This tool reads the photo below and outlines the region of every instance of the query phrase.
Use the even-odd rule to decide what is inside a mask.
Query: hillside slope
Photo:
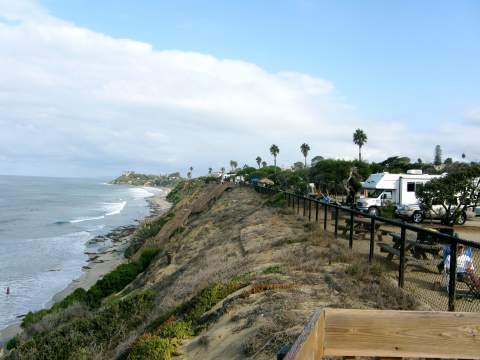
[[[251,188],[237,187],[220,190],[216,185],[203,185],[185,193],[171,211],[166,224],[176,217],[175,213],[186,211],[190,214],[173,227],[159,241],[158,234],[141,244],[139,252],[146,249],[146,245],[161,247],[161,252],[152,262],[149,267],[122,291],[107,298],[96,314],[112,304],[128,300],[133,296],[140,296],[144,307],[135,314],[135,322],[123,322],[121,328],[113,327],[114,339],[100,340],[89,346],[73,346],[70,358],[99,359],[123,358],[134,359],[168,359],[171,353],[179,359],[272,359],[282,346],[292,344],[315,308],[320,306],[367,308],[415,309],[417,304],[382,276],[382,267],[376,264],[369,267],[360,262],[345,246],[341,240],[334,240],[315,225],[304,223],[304,219],[281,207],[282,200],[258,194]],[[70,340],[60,330],[79,315],[70,310],[69,316],[62,315],[62,322],[57,321],[55,327],[27,329],[29,333],[43,339],[29,345],[29,352],[23,344],[10,358],[28,358],[36,352],[37,359],[41,351],[52,351],[58,342],[68,346]],[[52,346],[52,333],[59,338]],[[92,314],[89,321],[99,321]]]

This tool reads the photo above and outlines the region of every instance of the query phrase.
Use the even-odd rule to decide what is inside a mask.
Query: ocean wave
[[[123,202],[113,203],[104,203],[103,207],[106,212],[105,216],[110,216],[118,214],[123,210],[127,203],[126,201],[121,201]]]
[[[150,197],[155,195],[151,188],[130,188],[129,190],[132,196],[136,199],[138,199]],[[152,191],[150,191],[146,190],[148,189]]]
[[[78,223],[86,221],[99,220],[104,218],[106,216],[102,215],[101,216],[91,217],[83,217],[74,219],[69,221],[69,223]]]

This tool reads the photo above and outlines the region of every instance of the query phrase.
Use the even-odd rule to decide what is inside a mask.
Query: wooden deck
[[[320,359],[325,356],[352,356],[400,358],[431,358],[480,359],[480,313],[434,312],[378,310],[323,309],[316,311],[300,336],[283,360],[309,360]]]

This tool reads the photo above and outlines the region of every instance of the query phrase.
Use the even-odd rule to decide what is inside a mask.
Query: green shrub
[[[202,315],[230,294],[247,285],[251,281],[252,273],[248,273],[234,277],[227,283],[223,284],[219,283],[215,283],[202,290],[190,300],[180,305],[175,309],[163,315],[156,319],[148,325],[147,330],[154,332],[156,331],[160,331],[172,317],[186,323],[190,324],[193,333],[197,332],[200,319]]]
[[[267,205],[271,207],[278,208],[282,208],[286,206],[286,202],[285,197],[283,193],[277,193],[269,198],[266,202]]]
[[[81,318],[77,318],[48,332],[37,334],[24,343],[17,347],[7,359],[21,359],[25,358],[43,360],[51,360],[87,358],[93,358],[85,355],[85,351],[89,349],[95,349],[98,354],[114,347],[128,336],[128,332],[135,328],[143,322],[154,306],[155,294],[149,291],[129,296],[121,300],[113,302],[95,312]]]
[[[20,338],[17,336],[15,336],[6,343],[6,348],[7,350],[11,350],[19,346],[20,344]]]
[[[174,213],[171,212],[159,218],[145,223],[140,226],[135,233],[132,240],[130,244],[125,251],[125,257],[129,258],[135,254],[141,247],[145,242],[146,239],[156,236],[167,222],[174,217]]]
[[[273,265],[263,270],[263,274],[265,274],[280,273],[282,271],[280,266],[278,265]]]
[[[176,348],[176,342],[169,339],[162,338],[158,336],[154,335],[146,334],[139,339],[134,345],[131,350],[127,359],[128,360],[170,360]]]
[[[137,261],[119,265],[116,268],[99,280],[87,291],[83,289],[76,289],[74,292],[58,303],[54,304],[50,309],[45,309],[35,312],[29,312],[22,321],[22,327],[26,327],[41,320],[46,315],[66,308],[76,302],[85,304],[92,308],[100,307],[102,299],[112,294],[120,291],[132,281],[142,272],[147,268],[155,256],[159,253],[159,249],[146,249]]]
[[[174,339],[175,338],[179,339],[183,339],[189,336],[193,335],[192,326],[191,322],[183,321],[173,321],[166,324],[159,329],[156,334],[161,337],[164,338]]]

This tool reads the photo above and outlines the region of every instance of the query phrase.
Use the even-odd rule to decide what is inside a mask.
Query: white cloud
[[[268,157],[268,146],[276,142],[281,148],[280,163],[289,164],[301,157],[297,146],[305,140],[311,144],[313,153],[337,157],[355,157],[356,150],[351,141],[351,134],[356,127],[364,128],[370,137],[365,156],[378,160],[394,153],[412,154],[424,153],[440,140],[458,150],[458,139],[452,139],[451,132],[461,133],[466,125],[458,127],[447,124],[430,134],[413,134],[400,122],[362,120],[355,108],[343,101],[330,81],[294,72],[271,73],[251,63],[228,59],[219,59],[210,55],[183,51],[157,51],[149,44],[100,34],[53,17],[35,2],[0,0],[0,151],[3,159],[0,172],[35,172],[53,174],[68,171],[74,174],[85,173],[90,166],[93,174],[110,173],[127,167],[154,171],[184,169],[191,164],[196,168],[219,167],[228,163],[229,159],[252,163],[257,155]],[[477,140],[461,140],[473,146]]]

